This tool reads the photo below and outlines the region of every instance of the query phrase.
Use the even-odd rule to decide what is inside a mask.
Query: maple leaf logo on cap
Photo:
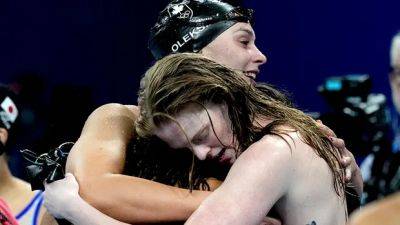
[[[184,1],[181,3],[168,5],[168,12],[170,17],[177,16],[177,18],[184,19],[191,19],[193,15],[193,10],[185,3],[188,3],[188,1]]]

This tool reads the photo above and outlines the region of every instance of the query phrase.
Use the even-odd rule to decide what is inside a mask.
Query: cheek
[[[230,126],[230,124],[225,124],[224,122],[224,127],[223,125],[220,129],[220,135],[219,137],[223,144],[228,146],[232,145],[233,138],[233,134],[232,130]]]
[[[234,53],[231,54],[235,56],[236,57],[231,57],[235,64],[235,68],[233,69],[238,69],[244,71],[246,71],[250,69],[255,69],[250,67],[252,63],[252,59],[251,54],[248,50],[241,47],[239,47],[237,51]]]
[[[400,95],[399,88],[397,85],[396,87],[392,87],[392,96],[394,101],[399,101],[400,99]]]
[[[392,90],[393,91],[397,93],[399,92],[400,88],[400,79],[392,78],[394,79],[391,79],[390,83]]]
[[[390,83],[392,91],[392,97],[393,103],[397,106],[395,107],[400,107],[400,81],[397,79],[393,80]]]
[[[217,62],[222,64],[230,68],[245,71],[248,64],[249,64],[250,60],[249,54],[246,49],[243,48],[233,43],[229,43],[220,46],[216,46],[212,49],[213,50],[208,52],[205,55]]]
[[[223,64],[228,67],[233,69],[242,71],[246,71],[248,70],[247,67],[249,63],[249,61],[247,57],[243,54],[235,52],[234,52],[230,54],[227,54],[226,58],[224,58],[225,62]]]

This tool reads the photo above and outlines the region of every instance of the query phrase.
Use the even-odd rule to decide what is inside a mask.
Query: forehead
[[[233,35],[241,33],[245,33],[255,37],[255,33],[252,27],[249,23],[239,22],[237,23],[225,31],[214,40],[216,40],[229,37]]]
[[[157,136],[168,144],[172,148],[181,148],[187,145],[188,141],[195,135],[197,131],[201,129],[206,122],[207,118],[204,111],[201,107],[194,104],[190,104],[182,110],[177,113],[174,117],[175,121],[171,120],[168,120],[157,127],[154,132],[156,136]]]

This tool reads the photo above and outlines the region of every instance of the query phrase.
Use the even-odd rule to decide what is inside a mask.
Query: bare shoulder
[[[317,157],[312,148],[303,142],[299,134],[296,131],[288,130],[280,135],[274,135],[270,134],[266,135],[254,143],[245,151],[241,154],[234,166],[239,162],[239,165],[250,165],[254,168],[255,166],[259,167],[260,171],[269,171],[274,174],[289,177],[295,177],[299,170],[305,170],[304,165],[307,160],[311,160]],[[293,181],[296,179],[290,179]]]
[[[109,167],[113,167],[112,171],[120,171],[123,166],[125,158],[125,151],[130,140],[132,140],[134,133],[134,123],[138,116],[138,109],[134,106],[127,106],[115,103],[103,105],[93,111],[86,121],[80,136],[70,152],[67,163],[67,170],[73,172],[75,176],[80,177],[76,172],[83,165],[95,165],[91,169],[85,171],[93,171],[97,168],[104,168],[106,164]]]
[[[297,136],[294,131],[289,133],[280,135],[274,135],[270,134],[266,135],[259,140],[252,144],[242,155],[254,155],[258,157],[262,160],[272,161],[279,160],[290,160],[293,152],[292,151],[295,147],[298,140]]]
[[[234,166],[244,165],[243,166],[249,165],[253,168],[258,168],[264,177],[266,171],[288,177],[292,170],[293,161],[292,150],[294,145],[291,141],[289,137],[283,136],[269,135],[265,135],[265,136],[251,145],[248,149],[243,152],[235,163]]]
[[[284,185],[280,187],[287,191],[282,194],[284,200],[277,202],[277,209],[285,218],[286,224],[299,224],[299,221],[304,224],[311,224],[310,221],[317,221],[317,224],[343,224],[345,214],[343,203],[336,193],[333,188],[332,177],[329,167],[325,161],[317,155],[314,149],[303,141],[303,139],[299,132],[284,126],[278,128],[280,135],[266,135],[255,144],[259,146],[257,150],[259,158],[268,163],[266,171],[273,171],[274,177],[267,181],[272,181],[276,184],[277,177],[284,176],[289,179],[281,180]],[[290,208],[290,214],[285,210]]]
[[[265,155],[265,157],[275,161],[280,159],[282,163],[285,162],[290,163],[290,165],[297,175],[303,173],[307,173],[311,170],[316,170],[320,172],[325,174],[329,174],[329,170],[325,161],[321,157],[316,154],[316,150],[305,142],[303,138],[300,133],[289,127],[281,126],[278,131],[281,134],[277,135],[266,135],[261,139],[256,144],[265,149],[263,154],[259,153],[260,156]],[[280,155],[280,158],[276,157]],[[285,159],[286,157],[286,161],[282,161]]]
[[[139,113],[139,107],[135,105],[122,105],[124,106],[131,110],[133,113]]]
[[[118,116],[126,116],[134,118],[138,116],[139,112],[139,110],[138,106],[132,105],[124,105],[116,103],[110,103],[101,106],[96,109],[96,110],[92,112],[88,119],[88,120],[93,119],[97,119],[98,117],[105,118],[110,118]]]
[[[133,131],[134,122],[137,118],[139,114],[139,110],[137,106],[129,105],[130,106],[114,103],[110,103],[101,106],[94,111],[90,115],[85,123],[81,136],[92,135],[100,134],[108,132],[112,132],[112,134],[118,134],[112,130],[121,131],[127,131],[122,133],[128,133]],[[122,132],[117,132],[120,134]]]

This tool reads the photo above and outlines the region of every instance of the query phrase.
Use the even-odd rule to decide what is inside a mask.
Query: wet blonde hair
[[[198,103],[203,105],[207,103],[226,104],[230,120],[233,133],[237,139],[240,147],[238,154],[264,135],[269,134],[281,136],[287,134],[288,130],[281,130],[282,125],[290,126],[294,130],[299,132],[303,141],[314,149],[316,154],[326,161],[333,175],[334,189],[339,196],[343,196],[344,190],[344,176],[339,164],[340,153],[318,127],[315,121],[301,111],[276,100],[270,96],[266,96],[263,92],[248,83],[242,74],[210,60],[199,54],[187,53],[181,53],[168,56],[158,61],[148,70],[143,78],[139,95],[140,115],[136,123],[136,132],[143,137],[153,136],[154,128],[171,119],[189,103]],[[274,121],[262,128],[254,119],[262,117]]]

